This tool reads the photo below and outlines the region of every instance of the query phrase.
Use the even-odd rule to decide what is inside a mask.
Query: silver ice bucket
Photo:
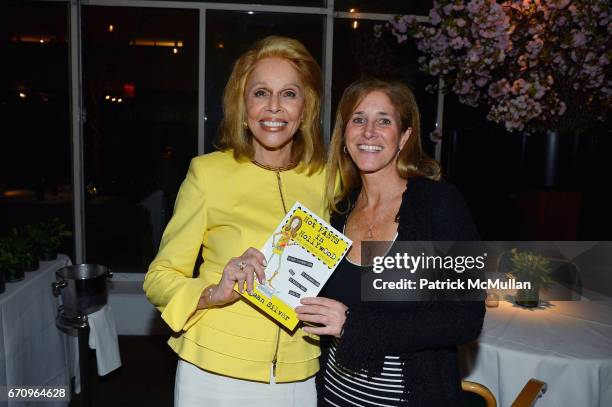
[[[64,313],[68,317],[75,317],[90,314],[102,308],[107,302],[108,297],[107,280],[112,277],[112,272],[108,267],[97,264],[78,264],[64,267],[56,271],[56,282],[52,283],[52,289],[55,296],[61,295]]]

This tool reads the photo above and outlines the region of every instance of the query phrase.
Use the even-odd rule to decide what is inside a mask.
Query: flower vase
[[[529,289],[519,289],[516,291],[515,302],[518,305],[529,308],[533,308],[539,306],[539,295],[540,287],[536,284],[532,284],[532,287]]]
[[[544,165],[543,182],[544,186],[550,188],[558,186],[560,180],[559,167],[559,163],[561,159],[561,141],[559,132],[554,130],[548,130],[545,134],[545,154]]]

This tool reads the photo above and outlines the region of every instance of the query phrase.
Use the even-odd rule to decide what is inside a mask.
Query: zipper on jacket
[[[272,363],[272,373],[275,378],[276,376],[276,369],[278,352],[279,348],[281,328],[277,327],[277,331],[275,349],[274,355]],[[276,174],[278,187],[284,214],[287,214],[287,210],[285,201],[282,189],[282,181],[280,173],[280,170],[275,170]]]
[[[279,326],[278,328],[276,338],[275,352],[274,355],[272,363],[273,364],[272,368],[273,376],[276,377],[276,368],[278,352],[279,348],[281,328]]]
[[[276,171],[277,181],[278,187],[281,200],[283,209],[285,214],[287,214],[287,210],[285,201],[284,196],[282,190],[282,182],[279,169]]]

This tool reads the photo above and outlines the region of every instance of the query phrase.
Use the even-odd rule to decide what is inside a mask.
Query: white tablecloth
[[[14,283],[7,283],[5,292],[0,295],[0,386],[14,385],[19,386],[69,386],[72,374],[66,351],[67,337],[58,330],[55,323],[58,301],[52,294],[51,285],[55,278],[54,271],[72,263],[66,255],[59,255],[56,261],[42,262],[39,270],[27,273],[24,280]],[[41,403],[9,402],[10,406],[42,405]],[[66,406],[68,402],[45,402],[49,406]]]
[[[547,383],[548,390],[534,407],[612,407],[612,302],[604,301],[566,301],[550,302],[547,307],[534,309],[523,308],[506,301],[500,301],[498,308],[488,308],[481,337],[476,343],[466,346],[462,350],[462,359],[466,366],[467,379],[484,384],[494,393],[501,407],[509,406],[529,379],[536,378]]]

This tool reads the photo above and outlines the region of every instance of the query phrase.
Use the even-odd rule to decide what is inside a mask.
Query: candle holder
[[[494,293],[487,293],[486,297],[485,302],[486,307],[492,308],[494,307],[498,307],[499,303],[499,298],[498,294]]]

